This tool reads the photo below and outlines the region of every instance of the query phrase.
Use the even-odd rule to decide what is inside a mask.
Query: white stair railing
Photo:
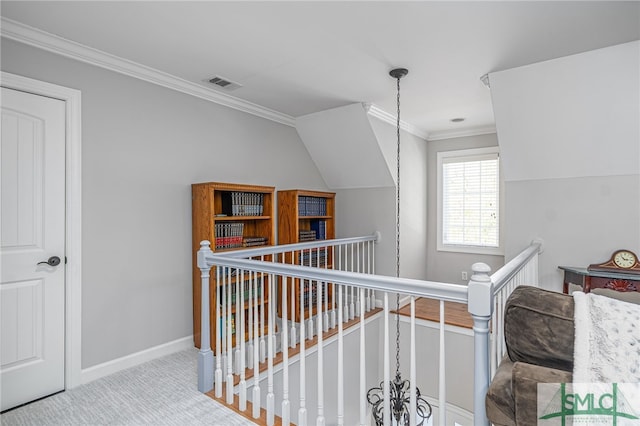
[[[522,285],[539,286],[538,269],[538,256],[542,251],[542,240],[535,240],[524,250],[519,255],[515,257],[503,267],[490,276],[493,284],[494,306],[491,324],[494,329],[493,336],[491,343],[491,378],[494,375],[498,365],[506,353],[506,346],[504,336],[504,307],[508,298],[516,287]]]
[[[215,387],[215,397],[222,397],[223,371],[226,384],[226,402],[233,403],[234,392],[238,395],[241,410],[246,411],[248,396],[247,386],[252,382],[251,401],[253,405],[252,417],[259,418],[262,403],[266,409],[266,424],[273,425],[276,415],[281,417],[283,424],[307,424],[309,413],[314,413],[316,424],[369,424],[370,411],[366,402],[367,389],[379,384],[379,378],[371,382],[370,372],[383,371],[383,384],[392,382],[390,364],[389,293],[407,295],[410,305],[410,331],[409,378],[412,385],[409,396],[410,411],[416,413],[416,380],[418,369],[416,365],[415,304],[417,296],[440,300],[439,383],[437,399],[439,425],[446,423],[447,399],[446,400],[444,301],[467,303],[474,322],[474,424],[487,424],[484,409],[484,396],[492,375],[490,366],[498,346],[490,346],[490,319],[516,285],[537,283],[537,255],[541,248],[537,242],[490,277],[487,265],[474,263],[472,278],[468,286],[374,275],[375,236],[244,250],[235,252],[212,253],[206,241],[202,243],[198,256],[198,265],[202,273],[202,343],[198,361],[198,389],[205,393]],[[215,322],[215,358],[209,344],[209,269],[216,265],[215,314],[221,320]],[[370,362],[367,358],[373,344],[379,348],[379,343],[367,339],[366,325],[370,321],[382,322],[382,362]],[[345,352],[344,337],[359,329],[358,355]],[[383,386],[381,399],[386,425],[391,425],[389,386]],[[344,381],[346,360],[355,360],[358,366],[358,381]],[[334,343],[338,346],[336,364],[327,369],[325,347]],[[307,375],[307,360],[312,355],[317,363],[316,375]],[[290,370],[294,365],[300,379],[297,389],[289,382]],[[383,311],[369,318],[376,303],[376,293],[382,298]],[[315,384],[316,392],[312,397],[316,407],[309,407],[308,389]],[[493,342],[500,342],[502,328],[494,325]],[[329,413],[326,396],[338,400]],[[274,356],[282,351],[282,363],[274,366]],[[261,382],[266,380],[267,392],[262,401]],[[414,414],[410,419],[410,424],[418,424],[422,420]],[[336,335],[325,340],[324,332],[334,330]],[[348,331],[344,324],[356,318],[352,328]],[[315,337],[318,343],[311,347],[308,339]],[[261,364],[266,370],[266,377],[260,372]],[[356,412],[348,414],[346,408],[354,408]],[[249,369],[254,379],[246,379]],[[335,380],[326,381],[335,374]],[[291,411],[298,413],[293,419]]]
[[[468,310],[474,319],[474,414],[475,424],[482,425],[487,425],[485,405],[484,399],[491,379],[495,373],[496,366],[505,354],[504,335],[503,330],[504,307],[508,297],[517,286],[525,284],[538,286],[538,257],[542,250],[542,240],[534,240],[529,246],[500,269],[490,276],[490,267],[483,263],[476,263],[472,265],[473,274],[469,283]],[[493,327],[493,335],[490,339],[490,320]]]

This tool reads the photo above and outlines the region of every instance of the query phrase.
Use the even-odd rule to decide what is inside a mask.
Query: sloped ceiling
[[[628,43],[489,74],[505,181],[518,181],[542,179],[640,174],[640,128],[639,124],[640,110],[640,41]]]
[[[371,103],[390,113],[395,111],[395,97],[388,74],[390,69],[401,66],[411,71],[403,81],[403,118],[433,139],[431,135],[494,126],[490,95],[479,79],[484,74],[640,39],[639,1],[227,1],[2,1],[0,34],[28,44],[36,43],[59,54],[69,54],[69,44],[92,57],[99,51],[119,59],[117,69],[122,70],[123,64],[156,72],[152,82],[171,76],[179,81],[172,87],[185,88],[200,97],[210,92],[230,106],[256,113],[256,105],[268,110],[266,116],[285,123],[291,118],[361,102]],[[242,84],[241,88],[228,92],[207,83],[215,74]],[[450,122],[455,117],[467,117],[463,123]],[[101,57],[98,66],[106,65]],[[50,37],[60,38],[52,43]]]
[[[367,105],[360,103],[353,104],[303,116],[296,119],[296,128],[303,142],[329,188],[334,189],[387,187],[395,186],[395,179],[390,167],[394,160],[388,158],[393,154],[389,138],[379,139],[371,124]],[[340,155],[336,156],[337,151]]]

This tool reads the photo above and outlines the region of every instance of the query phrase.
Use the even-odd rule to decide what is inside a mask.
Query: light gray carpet
[[[7,425],[205,425],[238,426],[253,425],[253,423],[197,391],[197,349],[189,349],[126,370],[10,411],[0,415],[0,424]]]

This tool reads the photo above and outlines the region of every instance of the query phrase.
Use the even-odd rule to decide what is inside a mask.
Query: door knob
[[[43,264],[47,264],[50,266],[56,266],[60,264],[61,260],[58,256],[52,256],[46,261],[42,261],[37,263],[37,265]]]

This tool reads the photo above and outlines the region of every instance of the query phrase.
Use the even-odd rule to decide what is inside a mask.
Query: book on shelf
[[[326,220],[312,220],[310,224],[311,229],[315,232],[316,236],[316,239],[321,240],[325,240],[326,238]]]
[[[263,246],[268,244],[268,238],[264,237],[256,236],[246,236],[248,237],[244,237],[243,244],[244,247],[250,247]]]
[[[303,230],[299,231],[299,242],[312,241],[316,240],[317,238],[317,234],[315,230]]]
[[[222,214],[229,216],[262,216],[264,210],[263,206],[264,200],[264,193],[229,191],[221,193],[222,205]]]
[[[298,211],[299,216],[326,216],[327,212],[327,207],[326,198],[309,196],[298,196]]]
[[[243,246],[243,239],[244,223],[238,222],[215,223],[215,249],[227,249],[241,247]]]

